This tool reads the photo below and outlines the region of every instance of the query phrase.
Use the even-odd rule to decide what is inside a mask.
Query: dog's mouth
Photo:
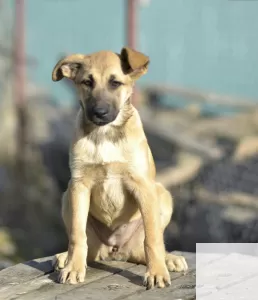
[[[97,120],[91,120],[91,122],[98,126],[104,126],[112,122],[112,121]]]
[[[108,124],[113,122],[116,118],[117,117],[117,113],[113,113],[108,115],[107,115],[104,117],[100,118],[93,114],[88,114],[88,119],[94,124],[98,126],[104,126]]]

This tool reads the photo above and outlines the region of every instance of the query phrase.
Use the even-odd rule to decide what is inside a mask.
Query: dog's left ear
[[[133,80],[137,79],[146,73],[147,73],[149,62],[150,62],[149,57],[140,52],[139,52],[127,47],[126,47],[121,50],[120,59],[121,57],[122,66],[124,73],[129,74]]]

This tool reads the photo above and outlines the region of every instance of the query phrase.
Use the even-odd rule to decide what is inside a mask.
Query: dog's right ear
[[[52,80],[54,81],[58,81],[62,79],[64,77],[71,79],[75,79],[77,73],[82,65],[85,55],[79,54],[74,54],[66,57],[60,60],[59,61],[54,68],[52,74]]]

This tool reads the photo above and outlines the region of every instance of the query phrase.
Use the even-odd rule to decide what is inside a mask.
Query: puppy
[[[172,199],[168,191],[159,183],[155,182],[155,167],[152,155],[147,142],[139,115],[130,100],[135,80],[147,72],[150,58],[141,53],[129,48],[123,48],[120,54],[107,51],[102,51],[88,55],[76,54],[68,56],[57,63],[52,74],[53,81],[58,81],[65,77],[71,79],[77,87],[80,103],[80,109],[77,116],[74,135],[70,150],[70,162],[71,178],[62,200],[62,215],[69,239],[68,252],[56,255],[55,264],[60,271],[59,278],[60,283],[68,282],[74,284],[84,281],[85,277],[87,262],[112,259],[124,260],[135,263],[145,264],[147,268],[144,283],[148,289],[157,286],[162,288],[170,284],[170,278],[169,271],[185,271],[188,267],[183,257],[170,254],[165,251],[163,233],[171,218],[173,208]]]

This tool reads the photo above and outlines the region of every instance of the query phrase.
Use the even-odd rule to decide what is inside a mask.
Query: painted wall
[[[152,0],[150,7],[142,9],[140,26],[141,48],[149,53],[152,58],[152,71],[149,79],[154,81],[170,83],[222,93],[254,97],[258,97],[258,73],[257,69],[258,61],[258,1],[238,0],[177,0],[173,1],[167,0]]]
[[[30,79],[47,87],[54,96],[63,104],[68,104],[71,99],[69,92],[64,83],[53,83],[51,79],[52,70],[57,61],[62,53],[88,53],[103,49],[118,51],[124,42],[124,3],[120,0],[107,1],[103,0],[26,0],[27,12],[27,21],[26,25],[27,31],[27,39],[26,43],[27,47],[27,52],[35,57],[39,63],[38,68],[32,72],[29,72]]]
[[[139,49],[150,55],[151,60],[150,71],[145,77],[141,79],[141,83],[167,83],[221,93],[258,98],[258,73],[257,69],[258,61],[258,1],[238,0],[150,0],[150,4],[139,9]],[[37,69],[29,73],[30,79],[49,88],[50,92],[63,103],[69,103],[70,97],[64,85],[51,82],[51,71],[58,58],[59,54],[63,52],[83,52],[88,53],[96,50],[105,49],[119,51],[125,42],[125,2],[121,0],[26,0],[27,27],[27,52],[38,59],[39,65]]]

